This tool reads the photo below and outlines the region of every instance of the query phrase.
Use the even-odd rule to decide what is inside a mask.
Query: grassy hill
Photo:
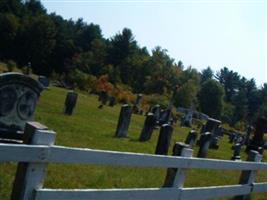
[[[155,150],[158,134],[158,129],[153,134],[152,139],[148,142],[141,143],[138,140],[144,121],[144,116],[136,115],[132,116],[128,137],[127,139],[119,139],[114,137],[115,132],[120,109],[120,104],[112,108],[107,106],[102,109],[97,108],[99,104],[96,97],[81,93],[79,95],[77,107],[73,116],[67,116],[63,115],[63,106],[67,90],[53,87],[43,93],[37,107],[36,120],[44,124],[57,133],[56,144],[65,146],[93,148],[109,150],[149,153],[153,154]],[[47,176],[45,180],[45,187],[50,188],[118,188],[141,187],[160,187],[163,183],[166,171],[165,169],[151,168],[104,167],[88,165],[73,165],[49,164]],[[237,184],[239,179],[240,171],[190,170],[187,175],[185,185],[186,187],[193,186],[191,187],[231,184]],[[0,163],[0,199],[5,200],[9,198],[16,169],[15,163]],[[208,158],[230,159],[232,154],[231,146],[228,142],[228,138],[224,137],[220,144],[219,150],[210,150]],[[189,128],[181,128],[176,124],[173,135],[171,147],[176,141],[184,141],[189,131]],[[267,175],[266,171],[259,171],[256,181],[267,181]],[[265,194],[261,193],[252,197],[256,200],[262,200],[266,199]],[[194,150],[194,156],[199,151],[197,146]],[[241,156],[243,160],[247,159],[244,153]],[[266,162],[267,156],[266,152],[263,158]],[[171,155],[171,148],[169,152]]]

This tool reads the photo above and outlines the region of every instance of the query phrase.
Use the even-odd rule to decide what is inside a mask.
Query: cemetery
[[[190,114],[189,126],[181,126],[180,122],[175,122],[172,115],[173,101],[177,88],[174,88],[173,94],[166,109],[160,110],[160,105],[154,105],[146,115],[140,114],[142,95],[137,93],[135,103],[106,105],[108,97],[103,93],[99,97],[82,91],[72,90],[46,85],[31,78],[18,73],[1,74],[0,81],[0,94],[1,98],[0,111],[0,139],[0,199],[126,199],[230,199],[255,199],[262,200],[266,199],[267,189],[267,154],[264,150],[266,126],[266,119],[259,118],[254,128],[249,126],[246,133],[232,132],[224,128],[221,121],[211,118],[203,121],[203,126],[199,127],[192,123],[192,114]],[[99,110],[99,100],[102,106]]]

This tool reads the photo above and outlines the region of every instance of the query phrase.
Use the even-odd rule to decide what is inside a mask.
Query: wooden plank
[[[15,144],[0,144],[0,163],[3,162],[42,162],[47,161],[48,156],[49,148],[48,146],[40,145],[33,145]]]
[[[111,200],[167,200],[165,199],[172,200],[177,200],[179,196],[181,191],[177,188],[149,188],[145,189],[108,189],[96,190],[92,189],[78,190],[69,190],[41,189],[36,191],[35,200],[56,200],[54,199],[61,200],[102,200],[106,199]]]
[[[136,189],[88,189],[76,190],[54,189],[40,189],[36,191],[36,200],[50,200],[54,199],[61,200],[82,200],[89,199],[100,200],[104,199],[117,200],[125,200],[123,199],[132,200],[148,200],[152,199],[159,200],[171,199],[180,200],[204,200],[222,197],[230,197],[238,195],[242,195],[251,193],[253,187],[255,188],[252,192],[260,192],[267,191],[266,183],[262,184],[248,185],[240,185],[218,186],[211,187],[189,188],[185,188],[181,189],[177,188],[150,188],[142,189],[144,188]]]
[[[252,186],[250,185],[231,185],[227,186],[216,186],[210,187],[190,188],[184,188],[181,193],[180,200],[204,200],[217,198],[222,197],[230,197],[238,195],[248,194],[251,192]]]
[[[170,156],[153,155],[147,154],[133,153],[109,151],[86,149],[56,146],[32,145],[4,144],[0,144],[0,162],[10,161],[33,162],[45,162],[77,164],[91,164],[108,165],[121,166],[144,167],[175,168],[195,168],[204,169],[247,170],[255,170],[260,169],[267,170],[267,163],[258,163],[242,161],[233,161],[210,159],[194,158],[190,158]],[[49,157],[47,156],[50,151]]]
[[[259,163],[240,161],[233,161],[212,159],[194,158],[190,158],[170,156],[153,155],[147,154],[122,152],[108,151],[87,149],[73,148],[69,148],[57,146],[53,146],[51,149],[51,156],[49,159],[50,162],[61,163],[91,164],[108,165],[121,166],[144,167],[175,168],[192,168],[207,169],[246,170],[253,170],[262,169],[267,170],[267,163]]]
[[[266,192],[267,190],[267,182],[263,182],[265,183],[255,183],[253,184],[253,188],[252,192]]]

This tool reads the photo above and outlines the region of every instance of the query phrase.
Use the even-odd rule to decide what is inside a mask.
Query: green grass
[[[44,124],[57,133],[56,144],[65,146],[93,148],[100,149],[131,152],[154,153],[158,135],[158,130],[155,131],[150,141],[142,143],[138,141],[139,135],[143,125],[144,120],[144,116],[137,115],[133,115],[129,130],[128,138],[124,139],[119,139],[114,137],[116,127],[120,109],[119,105],[112,108],[107,106],[100,110],[96,107],[99,105],[95,96],[91,96],[81,93],[79,94],[78,103],[73,116],[69,116],[63,115],[63,108],[65,97],[67,90],[53,87],[43,93],[37,107],[36,120]],[[103,188],[158,187],[162,186],[167,169],[151,168],[106,167],[87,165],[49,164],[48,171],[44,186],[48,188]],[[216,185],[237,184],[240,176],[240,171],[198,170],[189,170],[187,174],[185,185],[187,187],[209,186]],[[16,165],[13,163],[0,164],[0,199],[5,200],[9,198],[16,169]],[[231,146],[225,136],[221,142],[219,150],[210,150],[208,158],[230,159],[232,153]],[[177,124],[173,134],[171,146],[178,141],[183,141],[190,129],[180,128]],[[267,176],[266,171],[259,171],[256,181],[267,181]],[[256,200],[264,200],[267,193],[263,193],[252,196]],[[194,155],[196,155],[198,149],[196,146],[194,150]],[[242,159],[246,159],[246,154],[242,153]],[[266,161],[267,155],[265,152],[264,158]],[[171,153],[171,147],[168,153]]]

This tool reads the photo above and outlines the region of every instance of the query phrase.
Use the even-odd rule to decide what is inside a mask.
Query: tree
[[[213,73],[212,69],[208,66],[207,68],[201,71],[201,82],[203,85],[204,82],[213,78]]]
[[[217,73],[215,77],[219,82],[223,85],[225,93],[225,98],[226,102],[231,102],[232,98],[237,90],[240,82],[240,75],[236,72],[231,71],[227,68],[225,67],[218,72]]]
[[[197,100],[196,98],[199,88],[197,84],[196,85],[194,80],[188,80],[186,83],[179,87],[179,89],[175,98],[175,103],[174,101],[175,106],[185,107],[186,108],[190,108],[191,106],[196,104]]]
[[[201,111],[206,114],[217,119],[221,117],[223,105],[223,97],[224,93],[223,88],[217,81],[213,80],[207,80],[202,86],[199,92],[198,98],[199,100],[199,106]]]

